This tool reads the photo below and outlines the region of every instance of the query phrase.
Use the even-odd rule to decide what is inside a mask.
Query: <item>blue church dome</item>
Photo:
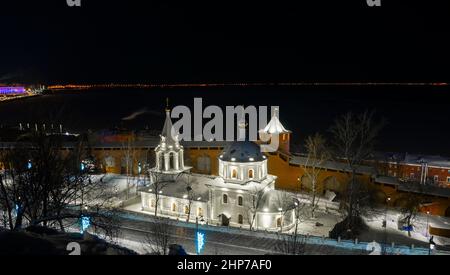
[[[263,161],[265,158],[261,151],[260,146],[254,142],[246,141],[235,141],[225,148],[223,152],[219,158],[224,161],[235,162],[254,162]]]

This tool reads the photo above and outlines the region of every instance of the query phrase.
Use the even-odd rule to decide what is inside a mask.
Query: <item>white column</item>
[[[224,177],[223,172],[223,164],[220,160],[219,163],[219,176],[220,176]]]
[[[179,160],[180,168],[183,169],[184,169],[184,154],[183,150],[180,150],[179,155]]]
[[[174,170],[179,170],[179,157],[178,153],[174,153],[173,166],[174,164]]]

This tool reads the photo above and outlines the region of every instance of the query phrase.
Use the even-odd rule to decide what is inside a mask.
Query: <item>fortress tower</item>
[[[275,108],[271,119],[264,129],[259,130],[259,135],[262,140],[268,140],[266,141],[261,141],[261,143],[270,143],[273,137],[277,136],[279,141],[279,145],[278,150],[286,154],[290,154],[290,141],[291,131],[285,129],[281,123],[279,119],[279,109]]]

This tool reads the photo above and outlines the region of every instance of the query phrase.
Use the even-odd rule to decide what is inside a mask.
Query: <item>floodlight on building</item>
[[[254,158],[250,157],[249,160],[250,161],[254,161]]]
[[[184,194],[183,197],[185,199],[189,196],[186,194]]]
[[[231,158],[231,162],[232,160],[233,162],[237,160],[235,158]]]

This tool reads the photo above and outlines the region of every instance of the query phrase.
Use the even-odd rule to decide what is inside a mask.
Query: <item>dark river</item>
[[[204,109],[207,105],[218,105],[222,107],[229,105],[253,105],[280,106],[280,118],[285,127],[293,132],[293,143],[302,144],[307,136],[317,132],[329,135],[328,130],[336,117],[350,111],[357,113],[367,110],[374,110],[378,119],[385,118],[387,122],[378,139],[377,149],[387,151],[445,155],[450,157],[450,92],[448,86],[313,86],[287,87],[262,86],[258,87],[174,88],[136,89],[123,89],[66,91],[20,100],[0,103],[0,124],[4,126],[30,123],[63,124],[65,128],[77,131],[88,129],[106,129],[114,127],[161,129],[164,118],[165,98],[170,97],[170,106],[181,105],[193,106],[194,97],[202,97]],[[139,114],[133,120],[122,120],[136,112]]]

